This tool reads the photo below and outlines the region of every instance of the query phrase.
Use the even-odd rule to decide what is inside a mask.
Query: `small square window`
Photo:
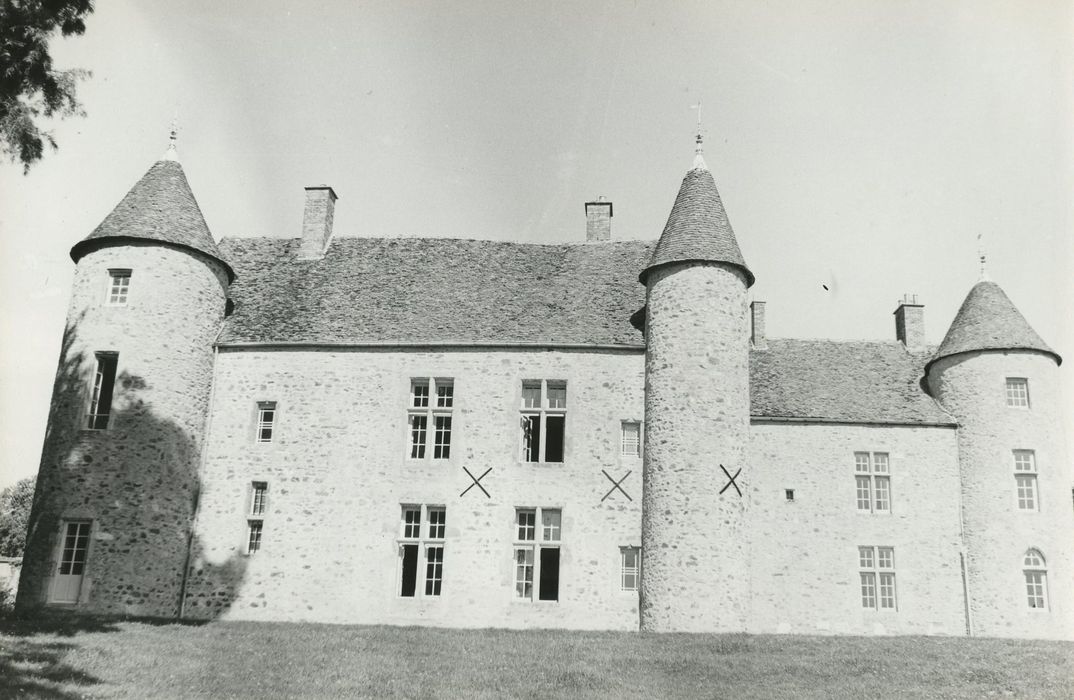
[[[795,493],[794,489],[785,489],[785,497],[786,501],[795,501]]]

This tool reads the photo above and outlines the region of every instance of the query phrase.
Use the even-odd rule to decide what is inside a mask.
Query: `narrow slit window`
[[[96,354],[96,365],[88,415],[87,428],[93,430],[106,430],[109,426],[118,361],[118,353],[100,352]]]

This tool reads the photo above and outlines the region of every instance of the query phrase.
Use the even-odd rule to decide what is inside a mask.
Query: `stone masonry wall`
[[[965,608],[960,557],[959,476],[956,430],[952,428],[763,423],[751,425],[750,460],[749,548],[750,574],[746,583],[752,595],[748,631],[758,633],[840,634],[965,634]],[[893,610],[862,607],[858,546],[894,547],[897,609]],[[891,507],[888,513],[857,510],[854,452],[888,452],[890,465]],[[787,489],[793,489],[793,500],[787,499]]]
[[[637,593],[620,591],[620,546],[640,545],[641,459],[620,456],[621,420],[642,420],[642,357],[641,353],[489,350],[222,351],[219,355],[186,609],[188,617],[464,626],[637,629]],[[515,507],[545,507],[562,509],[561,570],[558,602],[516,600],[513,553]],[[401,504],[446,506],[446,536],[442,596],[405,598],[399,596]],[[563,464],[532,464],[520,462],[521,383],[535,379],[567,381],[566,455]],[[451,458],[443,461],[409,459],[407,415],[411,378],[453,378],[454,402]],[[264,518],[262,550],[245,555],[251,483],[268,483],[268,511]],[[257,402],[277,401],[278,414],[272,443],[255,443]],[[619,481],[632,500],[615,490],[602,471]],[[473,483],[464,469],[480,479],[488,497]]]
[[[210,389],[213,341],[223,318],[226,276],[217,264],[198,255],[165,246],[142,244],[105,247],[84,256],[77,266],[30,524],[18,605],[24,611],[47,603],[62,544],[61,529],[65,520],[91,520],[88,560],[75,609],[79,612],[171,616],[178,612],[180,584],[197,484],[196,473]],[[119,352],[111,420],[107,430],[85,430],[89,399],[98,351]],[[110,269],[132,269],[127,306],[106,306]]]
[[[643,522],[642,629],[650,631],[745,631],[749,612],[747,506],[754,488],[748,458],[749,429],[748,340],[745,280],[739,269],[721,265],[675,265],[652,270],[648,280],[645,369],[647,430]]]
[[[959,438],[961,461],[966,546],[969,560],[969,585],[974,635],[985,636],[1052,638],[1074,638],[1074,510],[1071,505],[1071,468],[1064,443],[1056,361],[1038,352],[970,352],[939,360],[931,369],[929,379],[937,397],[962,423]],[[1039,505],[1037,510],[1018,509],[1013,457],[1016,448],[1035,451]],[[1044,609],[1029,608],[1023,564],[1024,555],[1029,548],[1038,549],[1046,559],[1048,606]],[[1028,379],[1030,408],[1007,407],[1006,380],[1009,376]]]

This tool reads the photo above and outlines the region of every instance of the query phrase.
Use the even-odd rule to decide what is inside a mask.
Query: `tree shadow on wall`
[[[85,314],[69,322],[64,334],[32,510],[15,612],[25,620],[52,619],[47,634],[55,634],[67,624],[76,632],[89,623],[87,615],[121,618],[155,618],[172,622],[179,618],[185,568],[207,548],[192,531],[200,490],[199,470],[201,441],[192,436],[193,428],[161,413],[154,400],[165,407],[176,398],[154,390],[153,379],[123,371],[124,358],[120,356],[107,428],[89,430],[88,410],[98,353],[111,348],[83,348],[77,329]],[[77,605],[50,605],[52,579],[59,573],[65,543],[63,529],[70,520],[92,523]],[[203,563],[197,576],[202,588],[212,589],[216,603],[198,616],[212,618],[227,610],[240,589],[245,575],[245,557],[236,554],[219,564]],[[28,684],[38,667],[43,687],[51,687],[47,673],[54,675],[70,645],[8,651],[7,646],[0,673],[13,671]],[[19,661],[19,653],[36,654],[37,661]],[[26,628],[28,636],[46,633]]]

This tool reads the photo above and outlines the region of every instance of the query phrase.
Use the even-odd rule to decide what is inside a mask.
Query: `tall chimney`
[[[605,197],[601,196],[595,201],[585,203],[586,219],[586,242],[609,241],[611,237],[610,230],[610,220],[613,215],[612,202],[605,201]]]
[[[306,196],[303,220],[302,236],[298,258],[303,259],[318,259],[323,257],[332,233],[334,213],[334,208],[337,197],[333,189],[326,185],[305,187]]]
[[[762,301],[753,301],[750,305],[752,325],[751,326],[751,344],[754,349],[762,350],[767,349],[767,345],[765,323],[765,308],[766,302]]]
[[[894,314],[895,318],[897,339],[903,343],[907,350],[920,350],[925,347],[924,332],[923,305],[918,303],[917,294],[905,294]]]

